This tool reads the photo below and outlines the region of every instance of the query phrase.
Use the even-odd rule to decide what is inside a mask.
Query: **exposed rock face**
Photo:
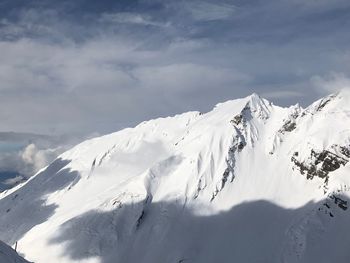
[[[347,201],[338,196],[334,194],[333,194],[328,197],[335,202],[333,203],[335,204],[340,208],[343,210],[347,210],[348,206],[348,205]]]
[[[318,103],[307,109],[302,113],[301,117],[303,117],[309,114],[313,115],[318,113],[319,112],[323,111],[326,106],[331,102],[338,97],[339,94],[332,94],[318,101]]]
[[[329,193],[327,197],[322,204],[318,209],[318,211],[324,212],[324,213],[329,215],[330,217],[334,218],[338,210],[342,211],[346,211],[348,208],[348,201],[346,197],[345,198],[345,193],[349,191],[350,190],[346,185],[343,190],[338,189],[337,191],[333,191]]]
[[[346,157],[350,159],[350,144],[348,147],[342,146],[340,146],[340,152]]]
[[[316,111],[320,111],[330,102],[338,95],[336,94],[332,95],[331,95],[321,100],[319,104],[316,108]]]
[[[232,146],[229,148],[228,155],[226,159],[227,168],[225,170],[222,176],[221,183],[215,190],[212,196],[211,201],[213,201],[218,194],[225,186],[229,179],[232,183],[235,177],[235,172],[236,154],[237,154],[242,151],[246,144],[246,143],[242,134],[238,133],[237,134],[234,138]]]
[[[303,161],[298,161],[298,152],[295,152],[291,158],[291,160],[295,165],[300,170],[301,174],[306,174],[307,179],[312,179],[316,176],[318,177],[327,179],[329,173],[334,171],[338,169],[348,163],[349,159],[348,152],[348,148],[344,146],[332,145],[332,149],[338,149],[343,154],[337,154],[329,150],[317,151],[312,149],[310,155],[307,160]]]
[[[255,133],[255,139],[257,138],[256,127],[250,121],[254,119],[260,122],[264,122],[269,119],[270,114],[270,110],[271,104],[267,103],[261,98],[258,95],[254,94],[250,100],[246,104],[239,114],[233,117],[233,119],[229,122],[233,125],[235,133],[234,134],[232,144],[229,149],[226,159],[227,167],[223,173],[221,181],[213,193],[210,201],[213,201],[219,193],[225,186],[228,180],[232,183],[235,177],[235,168],[237,155],[249,144],[253,146],[255,141],[251,138],[251,134]]]
[[[231,121],[233,124],[238,125],[242,124],[244,119],[243,120],[243,115],[241,114],[239,114],[235,116]]]
[[[300,114],[301,110],[300,106],[298,104],[294,106],[293,105],[292,110],[287,119],[285,119],[282,126],[279,130],[278,133],[283,134],[290,132],[291,132],[296,129],[297,125],[297,120]]]
[[[296,128],[296,124],[295,121],[291,120],[287,120],[283,125],[280,131],[282,133],[286,132],[290,132],[294,130]]]

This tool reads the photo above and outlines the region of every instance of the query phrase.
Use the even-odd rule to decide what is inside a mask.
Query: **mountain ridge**
[[[160,259],[165,262],[214,262],[207,250],[218,255],[216,263],[227,258],[235,258],[239,262],[308,262],[312,259],[322,263],[340,253],[339,262],[346,262],[350,255],[337,249],[336,244],[332,247],[327,240],[334,239],[341,242],[337,236],[349,217],[347,207],[350,185],[349,171],[350,147],[349,108],[350,96],[344,91],[321,99],[304,109],[297,105],[286,108],[279,107],[255,94],[242,99],[233,100],[218,104],[208,113],[192,112],[143,122],[133,128],[129,128],[104,136],[84,141],[61,155],[53,163],[23,184],[2,194],[0,198],[0,209],[5,214],[0,220],[0,239],[10,244],[18,241],[20,250],[33,262],[156,262]],[[260,237],[259,233],[267,226],[273,232],[270,237]],[[239,240],[224,234],[230,229],[230,235],[245,236],[243,245],[238,245]],[[248,255],[249,242],[254,242],[255,253]],[[320,256],[327,246],[331,246],[328,256]],[[342,237],[350,242],[350,234],[344,230]],[[276,216],[281,220],[276,226],[270,225]],[[208,249],[208,244],[214,244],[215,250]],[[316,237],[320,246],[313,245]],[[248,252],[239,255],[239,250]]]

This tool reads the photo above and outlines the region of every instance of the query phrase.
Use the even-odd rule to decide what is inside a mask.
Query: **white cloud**
[[[332,67],[331,61],[333,53],[324,52],[319,55],[321,41],[312,42],[312,53],[306,43],[291,41],[286,46],[267,29],[272,25],[266,22],[273,22],[272,32],[286,30],[277,25],[281,15],[272,16],[271,21],[261,14],[261,6],[242,5],[243,12],[236,16],[237,8],[226,1],[194,1],[159,4],[161,10],[154,10],[148,13],[146,8],[130,8],[128,12],[116,12],[90,13],[86,17],[83,9],[76,13],[77,17],[63,14],[64,7],[56,11],[33,9],[21,9],[16,20],[3,19],[0,26],[0,117],[2,130],[29,131],[40,133],[89,132],[94,131],[107,132],[131,125],[142,120],[195,108],[206,110],[219,101],[246,95],[254,91],[264,90],[269,98],[283,98],[285,103],[290,98],[300,96],[299,92],[293,92],[293,84],[297,91],[303,90],[298,85],[309,80],[310,75]],[[241,25],[228,30],[227,23],[231,19]],[[262,23],[261,27],[255,23],[255,14]],[[175,104],[170,110],[167,106],[170,100]],[[196,23],[210,20],[216,23]],[[12,35],[14,39],[9,39],[5,36]],[[303,74],[295,74],[300,69]],[[331,34],[326,37],[334,39]],[[310,99],[310,88],[307,95]]]
[[[244,83],[249,80],[248,76],[233,69],[191,62],[191,53],[209,47],[207,42],[182,39],[173,40],[167,47],[151,50],[142,48],[143,41],[132,41],[126,38],[120,39],[107,35],[78,44],[70,42],[58,43],[44,42],[39,40],[24,38],[14,41],[0,41],[0,78],[0,94],[7,94],[0,97],[0,117],[3,121],[2,129],[9,129],[19,131],[31,131],[39,133],[47,133],[54,129],[59,133],[64,132],[75,127],[76,131],[80,131],[93,122],[96,129],[104,125],[111,125],[112,119],[111,112],[118,112],[118,118],[138,112],[142,104],[134,102],[141,100],[143,104],[145,96],[151,96],[157,92],[162,91],[182,97],[189,91],[216,88],[222,88]],[[18,118],[10,118],[6,115],[9,111]],[[144,111],[144,118],[149,118]],[[92,132],[90,125],[87,132]],[[43,131],[42,123],[46,124]]]
[[[187,2],[187,7],[190,12],[195,20],[202,21],[224,20],[230,17],[235,13],[236,9],[236,7],[232,5],[226,4],[221,4],[202,1],[196,1],[194,2]]]
[[[36,173],[39,170],[47,165],[52,161],[63,151],[63,147],[51,149],[42,149],[38,148],[35,144],[28,144],[24,149],[19,151],[3,152],[0,153],[0,171],[7,171],[16,172],[22,176],[29,177]]]
[[[19,155],[24,164],[24,168],[20,172],[25,175],[31,175],[35,173],[39,170],[46,166],[54,160],[62,149],[38,149],[36,145],[32,143],[32,144],[27,145],[24,150],[19,153]]]
[[[33,134],[6,132],[4,133],[0,132],[0,172],[7,172],[16,173],[21,176],[27,177],[31,176],[57,158],[58,155],[70,148],[74,145],[88,137],[62,136],[58,136],[60,137]]]
[[[157,22],[153,20],[150,16],[137,13],[121,12],[117,13],[103,13],[100,19],[100,22],[104,22],[122,24],[132,24],[149,26],[165,27],[169,27],[170,23],[169,22],[165,23]]]
[[[66,26],[65,21],[59,20],[58,15],[56,11],[52,9],[38,9],[32,8],[26,9],[22,9],[18,8],[18,19],[14,22],[8,19],[4,18],[0,20],[0,37],[7,39],[15,39],[20,38],[24,36],[38,36],[53,37],[60,38],[62,42],[66,38],[61,29]]]
[[[337,92],[343,90],[349,90],[350,88],[350,78],[343,73],[332,72],[325,76],[314,76],[311,78],[311,82],[313,86],[316,91],[322,94],[325,94]]]

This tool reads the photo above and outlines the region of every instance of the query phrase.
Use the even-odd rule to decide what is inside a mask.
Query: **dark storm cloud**
[[[0,1],[0,117],[3,130],[30,131],[44,133],[80,132],[87,133],[94,131],[107,132],[135,124],[141,120],[192,110],[209,110],[215,103],[257,92],[279,104],[286,105],[299,102],[305,105],[318,97],[347,85],[350,60],[349,40],[350,2],[341,0],[329,1],[324,0],[314,1],[290,0],[274,1],[169,1],[165,0],[115,1],[96,1],[88,0],[66,1],[13,1]]]

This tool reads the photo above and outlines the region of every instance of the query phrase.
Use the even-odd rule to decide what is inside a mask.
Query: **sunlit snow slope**
[[[83,142],[64,154],[24,184],[2,194],[0,201],[0,239],[11,245],[18,241],[18,249],[28,260],[40,263],[55,262],[158,263],[277,262],[350,262],[350,213],[348,207],[350,184],[350,97],[347,91],[321,99],[305,109],[296,105],[289,108],[278,107],[254,94],[248,97],[219,104],[210,112],[204,114],[195,112],[144,122],[135,127]]]

